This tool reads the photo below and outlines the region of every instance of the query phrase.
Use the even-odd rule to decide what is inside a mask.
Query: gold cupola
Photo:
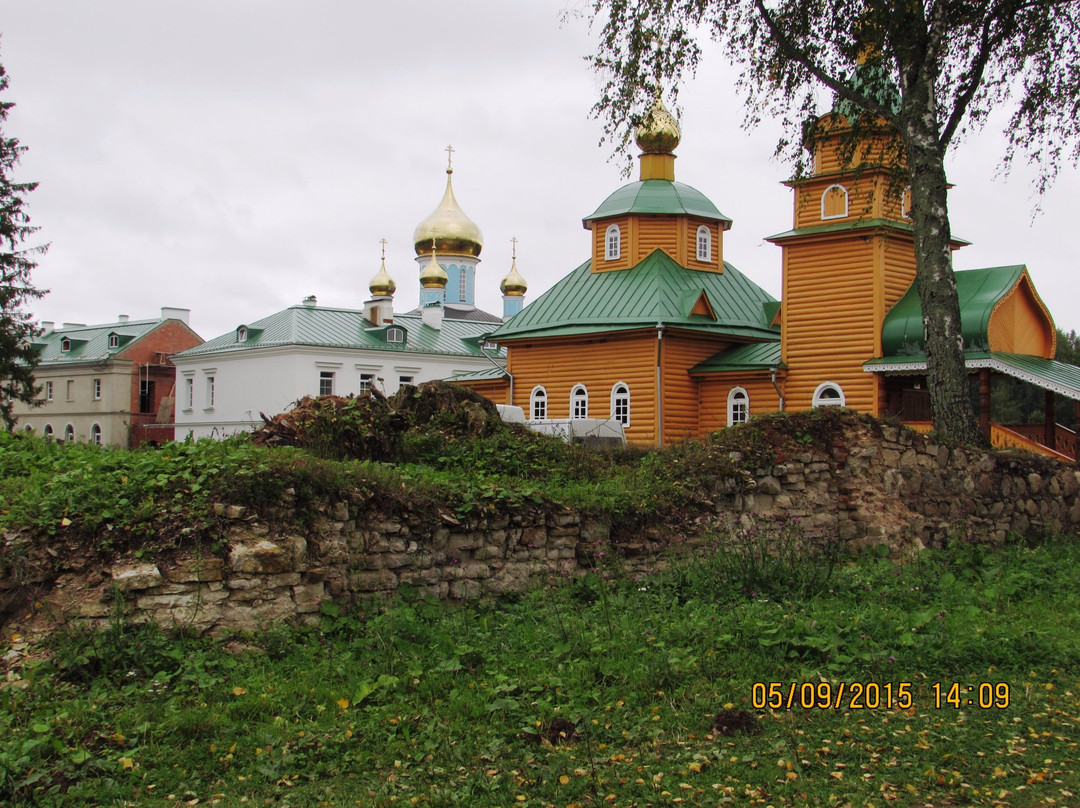
[[[512,259],[512,265],[509,272],[503,279],[500,284],[500,290],[504,295],[513,296],[523,296],[527,290],[527,283],[516,267],[516,244],[517,240],[516,237],[510,240],[514,243]]]
[[[413,239],[417,256],[429,254],[437,250],[445,254],[478,257],[482,249],[483,238],[479,227],[463,212],[454,195],[452,185],[452,159],[453,147],[449,146],[448,150],[447,185],[442,200],[434,212],[419,224],[414,232]]]
[[[382,238],[382,259],[380,269],[370,282],[369,287],[370,292],[373,297],[391,297],[396,290],[396,284],[390,276],[385,267],[385,250],[386,240]]]
[[[642,181],[654,179],[674,180],[674,151],[681,139],[681,128],[677,121],[664,105],[658,88],[652,105],[642,118],[635,134],[635,140],[642,153],[639,158],[640,162],[640,177]]]
[[[430,249],[430,260],[420,274],[420,283],[422,288],[445,288],[449,279],[448,275],[438,262],[435,245],[434,242]],[[420,252],[419,245],[416,252]]]

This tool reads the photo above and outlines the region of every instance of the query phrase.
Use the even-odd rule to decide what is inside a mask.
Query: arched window
[[[698,227],[697,232],[697,260],[703,262],[712,262],[712,235],[710,229],[703,225]]]
[[[119,335],[115,334],[110,334],[108,338],[108,347],[111,349],[118,348],[120,343],[120,339]]]
[[[625,383],[619,382],[613,386],[611,394],[611,419],[620,423],[625,427],[629,426],[630,420],[630,395],[628,387]]]
[[[47,439],[52,439],[54,434],[54,430],[51,424],[46,423],[43,428],[43,436]]]
[[[729,426],[740,424],[747,422],[749,418],[749,399],[747,391],[741,387],[734,387],[729,393],[727,401],[727,422]]]
[[[621,232],[619,226],[613,224],[607,228],[605,236],[605,260],[611,261],[619,259],[621,255]]]
[[[830,186],[823,192],[821,200],[821,219],[826,219],[840,218],[848,216],[848,191],[841,185],[835,184]]]
[[[468,297],[468,286],[467,284],[468,278],[466,269],[463,265],[460,269],[459,280],[459,301],[463,303],[467,301]]]
[[[390,343],[401,343],[404,339],[404,332],[402,328],[393,327],[386,330],[386,340]]]
[[[64,437],[65,442],[73,442],[75,438],[75,433],[73,425],[69,423],[65,426]]]
[[[24,428],[24,432],[27,434],[33,434],[34,430],[34,428],[31,424],[27,424]]]
[[[237,342],[240,343],[246,342],[248,335],[248,329],[242,326],[237,329]]]
[[[71,347],[71,341],[66,337],[61,340],[61,352],[66,353],[70,351]]]
[[[571,391],[571,417],[575,419],[584,419],[588,417],[588,396],[586,387],[578,383]]]
[[[829,382],[825,382],[817,387],[813,395],[812,404],[813,407],[826,406],[836,406],[841,407],[845,406],[845,397],[841,387],[835,383]]]
[[[96,423],[94,423],[91,428],[90,435],[91,442],[96,445],[102,445],[102,431],[100,425]]]
[[[547,401],[546,390],[542,387],[538,386],[533,389],[530,398],[530,414],[531,420],[542,420],[547,418]]]

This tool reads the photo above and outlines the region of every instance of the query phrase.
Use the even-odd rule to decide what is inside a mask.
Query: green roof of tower
[[[696,189],[683,183],[658,179],[650,179],[630,183],[621,187],[614,192],[591,214],[583,219],[583,223],[598,219],[630,213],[649,214],[690,215],[724,223],[724,229],[728,229],[733,221],[722,214],[706,196]]]

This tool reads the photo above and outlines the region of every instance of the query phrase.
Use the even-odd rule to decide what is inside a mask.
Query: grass
[[[1062,540],[990,550],[963,544],[924,553],[903,567],[883,560],[763,555],[753,542],[720,542],[690,559],[635,579],[602,569],[506,601],[449,607],[402,594],[393,602],[347,611],[328,604],[319,629],[280,628],[260,636],[211,640],[163,636],[156,628],[114,623],[94,636],[67,629],[53,636],[49,659],[20,663],[0,694],[0,802],[15,806],[164,805],[568,806],[763,805],[1068,805],[1080,802],[1080,615],[1074,605],[1080,582],[1080,543]],[[755,706],[774,681],[785,700],[791,683],[850,687],[852,683],[907,685],[911,705],[856,709],[844,698],[839,708]],[[949,703],[949,683],[965,687],[1003,683],[1009,698],[989,708]],[[761,730],[727,735],[715,730],[720,712]]]

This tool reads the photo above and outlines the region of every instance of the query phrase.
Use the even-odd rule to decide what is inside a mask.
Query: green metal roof
[[[1055,360],[1028,355],[1000,352],[972,351],[965,353],[965,366],[969,369],[988,368],[1017,378],[1074,400],[1080,400],[1080,367]],[[869,372],[920,373],[926,371],[926,358],[923,354],[898,357],[882,357],[865,362],[863,368]]]
[[[839,222],[794,229],[770,236],[766,240],[773,242],[780,241],[799,236],[806,236],[839,232],[847,232],[868,229],[888,228],[909,233],[913,232],[913,227],[911,223],[882,218],[870,218]]]
[[[397,343],[386,341],[387,326],[376,327],[366,320],[361,310],[297,305],[248,324],[248,340],[238,343],[235,329],[178,355],[184,357],[223,352],[235,352],[293,345],[380,350],[398,353],[434,353],[448,355],[481,356],[480,339],[493,331],[494,323],[444,317],[441,329],[424,325],[421,313],[394,314],[393,325],[405,329],[405,341]]]
[[[689,185],[668,180],[650,179],[624,185],[611,194],[592,214],[583,219],[584,223],[597,219],[630,213],[653,214],[691,215],[725,223],[725,229],[730,226],[732,220],[722,214],[704,194]]]
[[[32,340],[39,350],[39,366],[43,368],[56,365],[106,361],[127,348],[135,341],[150,333],[165,321],[159,319],[121,322],[97,325],[61,327]],[[119,346],[109,348],[109,337],[112,333],[119,337]],[[62,352],[62,343],[65,338],[70,341],[70,350]]]
[[[965,351],[989,351],[989,322],[991,313],[1000,300],[1013,289],[1026,269],[1023,265],[954,272],[961,313],[961,325]],[[882,352],[884,357],[923,356],[925,352],[921,304],[918,295],[918,282],[916,281],[886,315],[882,328]]]
[[[492,366],[490,368],[464,373],[458,374],[448,378],[447,381],[461,382],[468,381],[478,381],[495,380],[509,378],[509,375],[505,369]]]
[[[566,276],[493,333],[490,339],[497,341],[527,337],[573,335],[656,327],[657,323],[713,334],[728,334],[752,340],[777,339],[779,331],[769,325],[765,315],[765,304],[775,301],[770,295],[729,264],[719,273],[692,270],[682,267],[661,250],[657,250],[632,269],[591,273],[591,262],[586,262]],[[692,307],[703,294],[717,319],[691,313]]]
[[[783,367],[781,360],[781,345],[779,341],[741,345],[726,349],[709,358],[690,369],[689,373],[694,374],[716,372],[760,370],[767,370]]]

